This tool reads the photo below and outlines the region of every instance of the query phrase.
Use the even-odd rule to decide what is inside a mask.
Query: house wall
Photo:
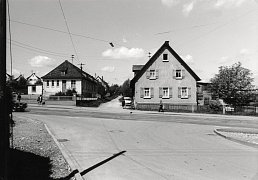
[[[29,84],[28,89],[28,95],[38,95],[42,94],[42,87],[43,89],[42,85],[37,85],[36,88],[36,92],[33,92],[32,89],[33,86],[30,86]]]
[[[97,84],[87,80],[83,80],[82,93],[83,96],[86,97],[96,97],[97,93]]]
[[[48,96],[49,95],[54,95],[54,94],[59,92],[61,91],[62,93],[62,79],[59,79],[59,86],[57,86],[57,79],[49,79],[49,86],[47,86],[47,80],[44,80],[43,83],[44,90],[44,94]],[[76,80],[75,85],[75,89],[77,93],[77,94],[81,94],[81,80]],[[66,80],[66,90],[71,89],[72,89],[71,86],[71,80],[63,79]],[[52,86],[52,80],[54,80],[54,86]]]
[[[192,75],[187,71],[171,53],[167,50],[164,50],[166,51],[162,52],[168,54],[168,62],[164,62],[163,59],[163,54],[160,55],[156,60],[149,68],[139,79],[135,84],[135,100],[136,104],[139,103],[160,103],[161,99],[163,103],[172,104],[192,105],[196,105],[196,81]],[[172,98],[164,99],[160,97],[159,96],[159,87],[172,87]],[[190,97],[186,99],[182,99],[178,97],[178,87],[184,87],[191,88],[191,97]],[[154,97],[146,99],[147,98],[141,98],[141,88],[153,88],[154,92],[154,94],[153,92]],[[158,70],[158,79],[150,80],[152,79],[147,79],[146,75],[147,71],[153,69]],[[173,70],[177,70],[175,69],[180,69],[184,70],[184,76],[186,76],[182,79],[177,79],[173,78],[174,74]]]

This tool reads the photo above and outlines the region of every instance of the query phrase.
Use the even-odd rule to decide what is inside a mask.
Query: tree
[[[116,84],[112,84],[110,87],[108,92],[110,93],[110,96],[117,95],[119,94],[119,89],[120,89],[118,85]]]
[[[122,85],[120,89],[121,94],[123,94],[123,96],[130,97],[132,97],[132,90],[130,86],[130,79],[127,79]]]
[[[241,66],[243,65],[239,62],[237,63],[236,63],[231,66],[223,66],[219,67],[219,73],[215,75],[215,77],[211,79],[211,86],[210,86],[212,94],[224,100],[227,103],[236,106],[249,104],[248,103],[252,94],[251,90],[255,87],[252,84],[253,80],[251,71],[248,69]]]

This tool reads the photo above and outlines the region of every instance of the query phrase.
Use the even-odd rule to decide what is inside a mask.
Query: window
[[[163,90],[163,96],[161,97],[165,98],[169,98],[169,89],[166,87],[164,87]]]
[[[57,80],[57,87],[59,87],[59,80]]]
[[[52,82],[51,86],[54,86],[54,80],[52,80]]]
[[[49,85],[49,80],[47,80],[47,88]]]
[[[150,92],[150,88],[144,88],[144,98],[150,98],[151,97],[150,94],[151,96]]]
[[[76,87],[76,80],[71,80],[71,89],[75,89]]]
[[[182,87],[181,90],[181,98],[188,98],[188,91],[187,87]]]
[[[182,78],[182,71],[180,70],[176,70],[176,72],[175,77],[178,78]]]
[[[32,92],[36,92],[36,86],[32,86]]]
[[[168,61],[168,54],[163,54],[163,61]]]
[[[160,87],[159,90],[159,97],[162,98],[166,99],[167,98],[172,98],[172,87]]]
[[[150,70],[150,79],[156,79],[156,74],[155,70]]]

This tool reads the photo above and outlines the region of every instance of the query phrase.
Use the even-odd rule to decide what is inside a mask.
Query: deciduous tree
[[[215,75],[215,77],[211,79],[211,88],[212,94],[224,100],[227,103],[236,106],[249,104],[248,103],[252,94],[251,90],[255,87],[252,84],[253,80],[251,71],[248,69],[241,66],[243,65],[239,62],[237,63],[236,63],[231,66],[223,66],[219,67],[219,73]]]

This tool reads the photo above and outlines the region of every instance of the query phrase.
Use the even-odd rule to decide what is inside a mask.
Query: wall
[[[44,90],[44,94],[48,96],[49,95],[54,95],[56,93],[61,91],[62,93],[62,79],[59,79],[59,86],[57,86],[57,80],[54,80],[54,86],[52,86],[52,79],[50,79],[49,82],[49,86],[47,86],[47,80],[44,80],[43,83]],[[76,89],[75,89],[77,93],[77,94],[81,94],[81,80],[76,80]],[[71,80],[66,80],[66,90],[71,89]]]
[[[157,69],[160,71],[158,72],[159,76],[158,79],[153,80],[149,79],[146,78],[146,72],[143,74],[135,84],[135,102],[138,103],[159,103],[161,99],[163,103],[176,104],[182,104],[189,105],[196,104],[196,81],[192,76],[178,61],[168,50],[166,50],[162,53],[167,53],[169,61],[167,62],[163,62],[163,54],[160,55],[157,59],[150,67],[148,70],[153,69]],[[142,88],[147,87],[153,87],[154,89],[154,97],[150,99],[145,99],[140,97],[140,90],[141,86]],[[167,99],[163,99],[159,97],[159,87],[172,87],[172,98]],[[190,87],[191,89],[191,97],[187,99],[184,99],[178,98],[178,87]],[[176,69],[181,69],[185,70],[184,79],[178,80],[173,78],[174,74],[173,70],[175,70]]]
[[[34,94],[38,95],[42,94],[42,88],[44,88],[40,85],[37,85],[36,88],[36,92],[32,92],[32,86],[28,86],[28,95],[34,95]]]

